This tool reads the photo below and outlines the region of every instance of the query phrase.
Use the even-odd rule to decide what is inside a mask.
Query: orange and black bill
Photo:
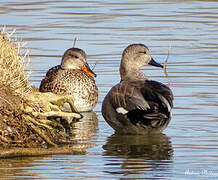
[[[92,77],[96,77],[97,75],[92,71],[87,63],[84,65],[83,65],[81,69],[85,72],[90,76]]]

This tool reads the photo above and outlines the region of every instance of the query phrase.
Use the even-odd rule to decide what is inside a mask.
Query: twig
[[[45,128],[51,131],[54,129],[50,126],[45,124],[46,123],[41,123],[34,119],[35,118],[28,117],[28,120],[35,124],[36,125],[38,126],[36,127],[40,127],[40,126]]]
[[[53,143],[47,135],[48,134],[44,134],[44,132],[39,128],[33,124],[32,119],[30,116],[24,115],[24,119],[26,119],[28,125],[42,138],[49,144],[53,146],[58,146],[54,143]]]
[[[70,112],[54,111],[50,111],[48,112],[32,112],[32,113],[35,117],[39,116],[48,117],[54,116],[63,117],[73,117],[79,119],[81,118],[81,115],[77,113]]]
[[[12,29],[14,30],[9,34],[7,34],[8,38],[12,38],[11,37],[16,31],[16,29]]]
[[[94,70],[96,67],[96,66],[99,62],[99,60],[97,60],[94,65],[92,69],[93,72]]]
[[[166,59],[164,63],[164,73],[166,76],[167,78],[168,76],[167,69],[167,65],[170,53],[171,47],[171,45],[169,45],[168,50],[168,54]]]
[[[0,100],[1,99],[7,103],[12,107],[14,107],[9,101],[5,99],[0,96]]]
[[[73,49],[76,45],[77,37],[74,38]]]

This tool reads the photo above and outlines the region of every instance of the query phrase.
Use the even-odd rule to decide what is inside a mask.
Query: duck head
[[[77,48],[71,48],[67,50],[66,50],[63,56],[62,55],[61,68],[64,69],[79,69],[83,71],[88,74],[88,75],[92,77],[96,77],[96,75],[90,68],[87,62],[87,56],[85,52],[81,49]]]
[[[143,44],[130,44],[123,52],[121,61],[120,70],[121,80],[134,79],[147,79],[147,78],[140,70],[141,67],[146,65],[150,65],[163,68],[163,65],[160,64],[155,61],[150,54],[148,47]]]

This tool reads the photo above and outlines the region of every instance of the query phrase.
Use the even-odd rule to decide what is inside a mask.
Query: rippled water
[[[98,75],[96,79],[99,89],[99,102],[95,108],[91,118],[75,124],[75,138],[77,142],[75,146],[79,151],[70,155],[56,155],[50,156],[7,159],[0,160],[0,178],[21,178],[42,178],[46,179],[77,178],[83,179],[87,178],[98,179],[106,178],[113,179],[118,178],[123,179],[127,178],[170,179],[218,179],[218,135],[217,131],[218,123],[218,94],[218,1],[212,1],[171,0],[131,1],[98,0],[94,1],[46,1],[2,0],[0,10],[0,21],[2,25],[6,25],[8,30],[17,29],[16,36],[23,39],[27,44],[30,50],[31,60],[34,71],[30,76],[31,83],[38,87],[41,80],[49,68],[59,63],[63,52],[73,44],[73,38],[78,37],[77,46],[85,50],[88,55],[88,60],[92,67],[98,61],[95,71]],[[149,46],[154,59],[163,63],[167,55],[168,47],[171,46],[168,68],[168,78],[159,68],[147,67],[143,68],[144,72],[152,79],[166,83],[171,87],[175,96],[175,106],[171,123],[163,134],[151,137],[143,136],[123,136],[113,135],[113,131],[105,122],[100,111],[103,98],[112,85],[119,81],[119,65],[122,51],[128,45],[136,42],[144,43]]]

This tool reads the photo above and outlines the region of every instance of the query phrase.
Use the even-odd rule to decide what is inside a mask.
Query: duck
[[[97,103],[98,99],[98,89],[95,82],[94,78],[96,75],[90,68],[87,62],[87,55],[82,49],[74,47],[75,48],[70,48],[65,51],[62,57],[61,64],[53,67],[49,69],[44,78],[41,82],[39,89],[40,92],[51,92],[57,94],[64,95],[68,97],[74,101],[74,105],[77,112],[83,112],[92,111]]]
[[[162,83],[153,80],[149,80],[148,77],[139,69],[143,66],[150,65],[162,68],[164,66],[157,62],[153,59],[147,46],[143,44],[131,44],[123,51],[120,66],[120,75],[121,79],[120,82],[111,88],[105,97],[102,104],[102,114],[105,120],[115,131],[115,133],[122,134],[152,134],[161,133],[168,125],[170,121],[172,116],[173,100],[173,94],[170,88],[166,85]]]

